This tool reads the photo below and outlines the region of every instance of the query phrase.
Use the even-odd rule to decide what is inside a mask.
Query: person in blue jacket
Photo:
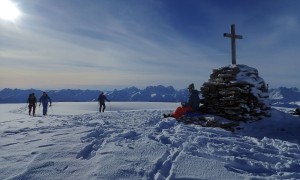
[[[50,101],[50,105],[48,106],[51,106],[52,102],[50,98],[46,92],[43,92],[43,95],[40,97],[39,102],[40,102],[39,105],[40,106],[42,102],[43,106],[43,115],[47,115],[48,102],[49,103]]]

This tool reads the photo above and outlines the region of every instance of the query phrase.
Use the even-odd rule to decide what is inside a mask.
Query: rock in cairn
[[[217,69],[214,69],[212,73],[208,82],[205,82],[201,88],[201,92],[204,98],[203,102],[202,110],[207,113],[218,115],[228,119],[241,121],[254,120],[258,120],[262,118],[270,115],[270,104],[269,99],[268,88],[265,83],[263,79],[259,77],[257,69],[243,65],[231,65]]]

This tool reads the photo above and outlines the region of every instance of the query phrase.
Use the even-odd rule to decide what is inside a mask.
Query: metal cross
[[[236,46],[235,39],[240,39],[244,38],[240,35],[236,35],[235,32],[235,24],[231,24],[231,34],[227,33],[224,33],[224,37],[228,37],[231,38],[231,42],[232,58],[232,64],[236,64]]]

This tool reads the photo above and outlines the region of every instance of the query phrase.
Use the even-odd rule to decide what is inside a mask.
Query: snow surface
[[[272,109],[272,117],[256,122],[241,125],[242,129],[232,133],[218,128],[204,127],[179,123],[172,118],[162,119],[162,114],[170,112],[180,105],[176,103],[146,103],[132,102],[128,103],[112,102],[107,104],[107,111],[103,113],[97,112],[97,103],[54,103],[47,116],[41,116],[41,109],[37,109],[38,113],[37,117],[30,117],[25,110],[26,104],[0,104],[0,133],[1,137],[0,146],[0,179],[97,179],[131,179],[155,179],[159,180],[168,179],[285,179],[300,179],[300,118],[286,113],[291,109],[285,108]]]

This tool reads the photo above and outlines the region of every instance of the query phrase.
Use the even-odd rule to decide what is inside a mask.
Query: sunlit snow
[[[226,131],[222,129],[179,123],[172,118],[163,119],[161,114],[172,112],[180,103],[127,103],[115,102],[107,103],[107,111],[103,113],[97,112],[97,102],[90,103],[53,103],[53,107],[49,109],[48,116],[41,116],[41,109],[37,109],[37,117],[28,116],[25,104],[0,104],[1,119],[0,124],[0,133],[1,137],[0,146],[1,161],[0,170],[0,179],[136,179],[247,179],[251,178],[288,179],[300,179],[300,149],[299,144],[300,130],[300,118],[276,109],[272,109],[272,116],[257,122],[240,125],[243,129],[233,132]]]

